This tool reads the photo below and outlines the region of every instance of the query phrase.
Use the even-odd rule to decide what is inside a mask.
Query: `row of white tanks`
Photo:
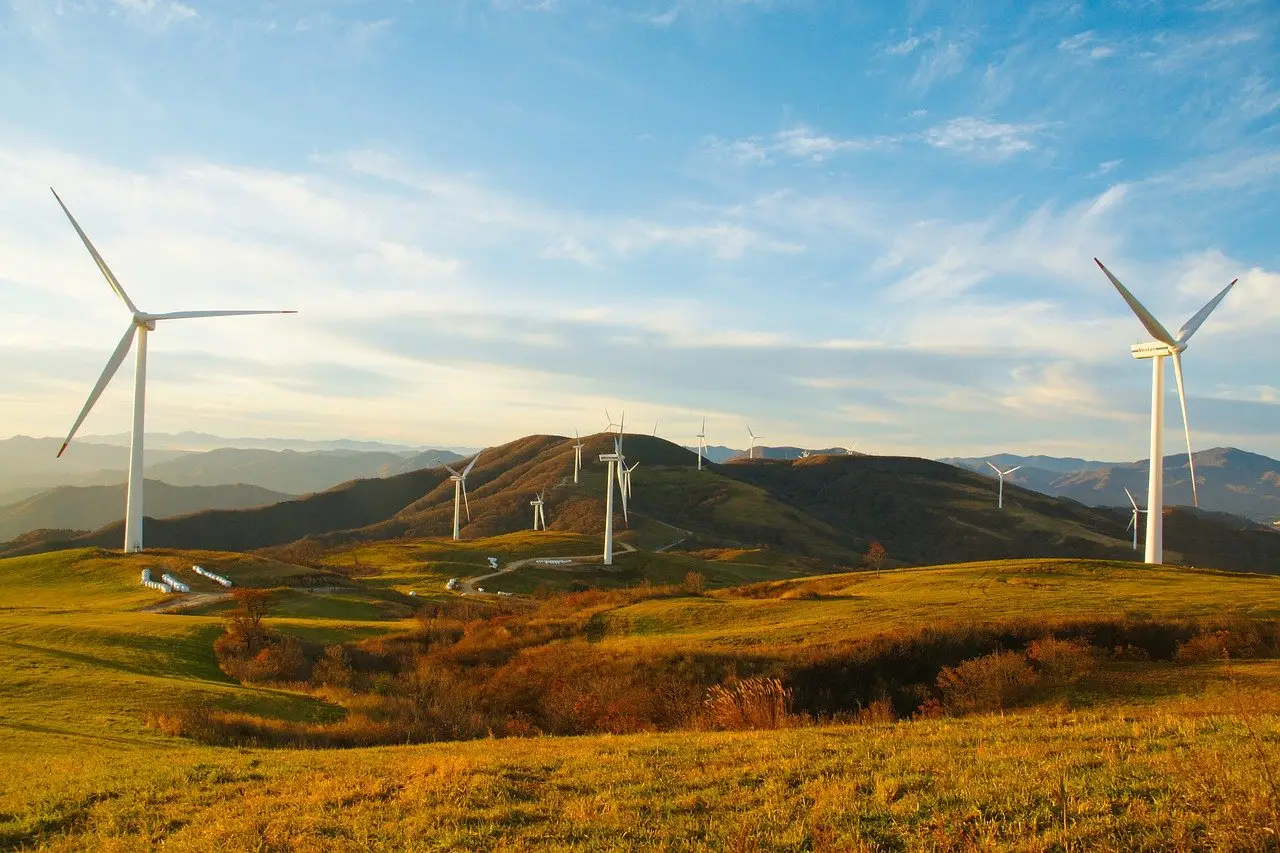
[[[144,568],[141,572],[140,584],[144,586],[166,594],[175,592],[182,593],[190,593],[190,587],[170,573],[163,573],[160,580],[153,579],[151,568]],[[231,587],[232,583],[230,579],[209,571],[198,565],[193,565],[192,570],[196,573],[213,581],[224,587]]]

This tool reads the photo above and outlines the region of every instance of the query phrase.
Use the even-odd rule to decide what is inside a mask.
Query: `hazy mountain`
[[[1215,448],[1194,454],[1201,510],[1230,513],[1265,523],[1280,519],[1280,461],[1233,448]],[[1044,461],[1056,468],[1085,461],[1044,457],[1019,457],[1002,454],[991,458],[1004,468],[1019,464],[1018,459],[1041,461],[1039,467],[1026,467],[1010,475],[1006,480],[1054,496],[1070,498],[1092,506],[1129,506],[1124,487],[1133,493],[1141,505],[1145,504],[1149,465],[1147,460],[1130,463],[1107,463],[1085,462],[1090,468],[1055,474]],[[1165,505],[1192,505],[1193,500],[1186,454],[1175,454],[1164,457]],[[957,458],[944,461],[996,478],[981,458]]]
[[[125,486],[59,487],[16,503],[0,507],[0,542],[9,541],[29,531],[45,528],[63,528],[79,530],[92,530],[123,518],[125,506]],[[144,514],[154,517],[182,515],[209,509],[242,509],[289,500],[294,496],[247,485],[198,486],[182,487],[147,479],[144,489]]]
[[[797,460],[741,460],[696,471],[694,454],[663,439],[628,435],[624,447],[629,462],[637,462],[629,529],[616,502],[618,531],[648,548],[682,538],[682,548],[761,546],[811,558],[829,566],[854,565],[872,540],[882,541],[895,561],[918,564],[1019,556],[1133,557],[1122,511],[1092,508],[1007,484],[1004,511],[996,511],[991,480],[974,472],[920,458],[822,455]],[[306,497],[252,510],[207,512],[147,522],[146,541],[152,546],[244,550],[284,544],[307,537],[326,547],[350,542],[447,535],[452,527],[453,488],[444,469],[426,469],[379,479],[359,480]],[[462,535],[472,538],[528,528],[530,497],[543,490],[550,528],[598,534],[603,526],[604,467],[593,459],[611,445],[611,436],[588,437],[582,483],[572,484],[572,438],[533,435],[486,451],[469,478],[471,518]],[[1200,566],[1280,572],[1280,534],[1257,527],[1248,530],[1198,514],[1171,510],[1166,526],[1166,559]],[[68,542],[63,534],[9,548],[6,555],[69,544],[118,547],[122,530],[117,523]]]
[[[354,478],[381,477],[457,461],[466,458],[447,450],[424,450],[410,453],[340,449],[304,451],[238,448],[226,447],[200,452],[186,452],[147,447],[145,476],[179,486],[251,485],[291,495],[320,491]],[[125,482],[128,448],[74,441],[60,459],[55,458],[61,440],[18,438],[0,441],[0,488],[8,498],[3,504],[13,503],[59,485],[112,486]]]
[[[432,445],[409,445],[348,439],[319,440],[241,437],[230,438],[191,431],[186,431],[179,433],[146,433],[146,445],[150,454],[150,448],[165,448],[196,452],[225,448],[309,451],[343,450],[366,452],[414,453],[429,449]],[[125,432],[108,435],[90,435],[79,437],[77,441],[127,447],[131,440],[131,433]],[[475,448],[449,448],[463,454],[474,452]]]
[[[1022,456],[1004,453],[980,457],[958,457],[942,458],[937,461],[981,471],[991,471],[986,465],[988,461],[1004,470],[1017,466],[1028,467],[1059,474],[1112,467],[1123,463],[1096,461],[1067,457],[1056,457],[1040,455]]]
[[[77,485],[103,469],[123,471],[128,467],[129,448],[74,441],[70,444],[60,459],[57,454],[63,440],[59,438],[31,438],[24,435],[0,440],[0,491],[11,493],[21,489],[31,494],[61,485]],[[149,462],[162,462],[182,456],[184,452],[159,449],[146,452]]]

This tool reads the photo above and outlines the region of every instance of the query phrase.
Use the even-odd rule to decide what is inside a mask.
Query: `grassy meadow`
[[[155,710],[191,700],[273,719],[325,723],[346,715],[340,694],[290,685],[242,685],[219,670],[210,646],[224,624],[217,612],[140,613],[165,597],[136,585],[141,565],[218,567],[242,581],[283,587],[267,620],[273,629],[327,644],[413,632],[416,620],[380,618],[379,607],[453,576],[483,573],[487,557],[564,556],[594,552],[590,538],[550,533],[472,542],[382,543],[331,555],[345,591],[316,595],[288,585],[310,582],[318,570],[232,554],[63,552],[0,562],[0,848],[131,850],[445,849],[972,850],[1280,850],[1280,660],[1109,661],[1037,704],[1010,711],[941,718],[789,720],[781,730],[686,731],[568,737],[517,737],[337,750],[208,746],[160,733],[145,722]],[[744,587],[605,605],[602,630],[588,646],[618,656],[660,650],[702,655],[816,647],[933,625],[1116,619],[1236,619],[1260,623],[1280,618],[1280,579],[1088,561],[1015,561],[815,577],[786,577],[804,567],[770,566],[768,555],[749,552],[638,556],[662,571],[740,572]]]

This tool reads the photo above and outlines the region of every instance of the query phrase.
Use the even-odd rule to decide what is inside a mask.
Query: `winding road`
[[[477,589],[475,585],[483,581],[509,573],[546,559],[560,559],[574,561],[570,566],[544,566],[565,571],[574,571],[573,565],[585,566],[599,563],[602,559],[601,554],[561,557],[532,557],[513,561],[504,568],[479,576],[459,580],[459,589],[454,591],[461,595],[496,596],[496,593],[483,592]],[[636,548],[627,543],[615,541],[615,545],[624,553],[635,552]]]

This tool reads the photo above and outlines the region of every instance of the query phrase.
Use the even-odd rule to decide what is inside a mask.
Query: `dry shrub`
[[[1225,659],[1228,655],[1227,641],[1228,637],[1226,630],[1212,633],[1202,633],[1185,642],[1178,644],[1174,657],[1178,663],[1193,663]]]
[[[715,728],[730,729],[778,729],[794,725],[796,720],[792,713],[793,696],[791,691],[777,678],[753,677],[711,687],[708,691],[703,704],[708,723]]]
[[[896,715],[892,701],[886,696],[873,701],[866,706],[858,710],[855,720],[856,723],[865,725],[883,723],[893,723],[896,719]]]
[[[1149,662],[1152,656],[1143,648],[1138,646],[1127,644],[1116,646],[1112,651],[1112,658],[1117,661],[1130,662]]]
[[[1033,665],[1040,679],[1045,686],[1058,686],[1073,683],[1092,670],[1096,663],[1093,649],[1087,644],[1079,640],[1061,640],[1050,636],[1033,641],[1027,648],[1026,656]]]
[[[297,638],[285,635],[276,635],[270,643],[242,667],[242,680],[250,682],[293,682],[305,679],[308,674],[308,661],[301,642]]]
[[[942,705],[949,712],[958,714],[999,710],[1016,706],[1030,698],[1037,685],[1037,676],[1023,654],[1007,651],[999,651],[965,661],[955,667],[944,667],[935,681],[941,694]]]
[[[355,679],[355,673],[351,663],[350,657],[344,647],[340,645],[329,645],[320,660],[315,664],[312,674],[312,682],[318,686],[324,686],[351,689]]]
[[[685,576],[682,587],[685,592],[692,595],[701,595],[705,589],[705,578],[702,573],[694,571],[689,571]]]

